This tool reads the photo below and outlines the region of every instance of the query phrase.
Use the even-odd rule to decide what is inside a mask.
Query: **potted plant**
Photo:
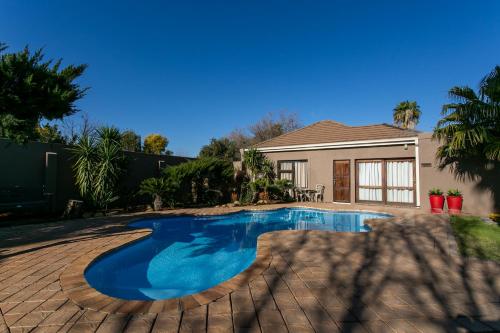
[[[435,214],[439,214],[443,212],[444,203],[444,199],[443,192],[438,188],[434,188],[429,191],[429,196],[431,209],[431,213]]]
[[[452,215],[456,214],[460,214],[462,209],[463,197],[461,193],[458,189],[449,189],[447,193],[447,198],[448,213]]]

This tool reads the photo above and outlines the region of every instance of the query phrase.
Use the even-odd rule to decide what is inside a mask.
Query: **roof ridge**
[[[321,120],[319,121],[318,121],[300,128],[290,131],[270,139],[254,144],[253,147],[256,147],[260,145],[268,142],[275,139],[287,136],[296,132],[304,130],[318,124],[328,122],[348,127],[346,125],[341,123],[330,120]]]

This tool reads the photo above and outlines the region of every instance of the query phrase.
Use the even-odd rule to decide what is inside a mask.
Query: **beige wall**
[[[439,170],[435,158],[437,143],[431,140],[430,134],[424,133],[419,136],[419,143],[420,203],[422,210],[429,210],[428,190],[434,187],[440,187],[445,193],[448,189],[455,188],[460,189],[464,196],[464,212],[484,215],[500,208],[495,193],[500,197],[500,170],[491,170],[487,178],[459,180],[449,169]],[[308,173],[309,187],[313,189],[316,184],[322,184],[326,186],[325,193],[325,201],[333,201],[333,160],[350,160],[351,180],[351,202],[355,202],[355,161],[359,159],[394,158],[416,158],[415,145],[408,145],[406,150],[403,144],[394,146],[337,149],[281,152],[269,152],[265,155],[275,162],[282,160],[294,160],[307,159],[309,163]]]
[[[435,154],[439,144],[431,139],[431,134],[425,133],[419,136],[420,158],[420,177],[422,205],[422,209],[430,209],[428,196],[428,192],[431,188],[438,187],[446,193],[448,189],[458,188],[463,194],[464,201],[463,206],[464,212],[481,215],[485,215],[492,212],[500,210],[498,199],[500,188],[500,170],[498,166],[491,165],[485,169],[482,166],[478,169],[472,168],[479,172],[473,172],[476,176],[471,179],[468,174],[463,178],[457,175],[448,168],[441,171],[437,166],[438,165]]]
[[[310,188],[314,188],[316,184],[321,184],[325,185],[325,201],[333,201],[333,160],[350,160],[351,196],[351,202],[355,202],[355,192],[354,188],[355,180],[355,161],[359,159],[398,158],[414,158],[415,154],[415,150],[413,145],[408,145],[406,151],[403,145],[398,146],[375,147],[357,148],[333,149],[302,151],[278,152],[266,153],[266,156],[275,162],[282,160],[292,160],[307,159],[309,163],[308,172],[308,182]]]

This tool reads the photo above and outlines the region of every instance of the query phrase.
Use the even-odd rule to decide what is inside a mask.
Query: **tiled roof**
[[[361,126],[350,126],[329,120],[324,120],[274,138],[254,145],[254,147],[259,148],[287,146],[311,144],[334,143],[341,142],[371,140],[401,138],[417,136],[418,132],[414,130],[409,130],[403,129],[387,124],[381,124]]]

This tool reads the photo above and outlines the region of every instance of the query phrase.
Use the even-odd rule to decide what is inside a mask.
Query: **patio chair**
[[[324,194],[325,186],[321,184],[317,184],[316,187],[316,191],[314,194],[314,201],[318,203],[320,198],[322,203],[324,199]]]
[[[294,188],[294,192],[297,202],[301,201],[302,202],[306,200],[306,196],[302,189],[298,188]]]

